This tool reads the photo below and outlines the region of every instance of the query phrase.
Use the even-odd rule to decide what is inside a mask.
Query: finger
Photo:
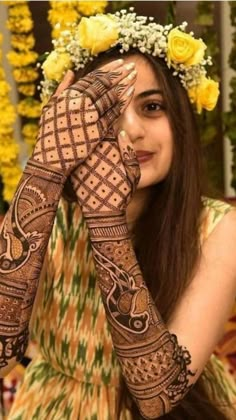
[[[113,87],[108,91],[106,91],[95,100],[94,103],[97,108],[100,118],[109,109],[115,106],[119,103],[120,111],[125,109],[130,101],[130,96],[133,92],[134,89],[129,90],[135,83],[137,76],[137,72],[138,71],[134,70],[120,83]]]
[[[73,83],[75,76],[73,71],[72,70],[68,70],[65,75],[63,79],[59,85],[58,86],[54,94],[53,93],[53,97],[57,97],[59,95]]]
[[[135,191],[139,181],[140,177],[140,167],[137,159],[136,154],[131,141],[129,138],[128,134],[123,130],[118,134],[118,143],[120,150],[121,156],[126,172],[128,180],[130,184],[131,191],[131,195],[132,195],[134,191]]]
[[[135,63],[127,63],[129,64],[120,65],[115,67],[109,67],[109,65],[104,66],[93,71],[78,81],[74,84],[74,88],[80,92],[85,90],[92,95],[96,90],[98,94],[97,97],[102,95],[108,90],[120,83],[122,86],[122,82],[135,68]],[[100,87],[98,90],[94,88],[96,84]]]

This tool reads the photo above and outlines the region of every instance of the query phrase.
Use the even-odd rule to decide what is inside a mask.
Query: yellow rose
[[[65,53],[62,52],[52,51],[48,56],[44,63],[43,63],[42,67],[44,71],[46,78],[52,80],[59,82],[61,81],[63,76],[67,69],[70,69],[72,66],[71,58],[69,54],[65,52]]]
[[[178,63],[182,63],[188,66],[199,64],[202,61],[206,47],[205,43],[201,40],[194,39],[192,36],[181,31],[175,28],[169,32],[168,37],[167,55],[168,61],[169,66],[172,61]]]
[[[106,50],[112,46],[118,39],[119,35],[117,24],[112,18],[106,15],[99,15],[97,16],[93,16],[89,18],[82,18],[78,27],[79,39],[79,43],[81,47],[89,50],[95,55]]]
[[[191,102],[195,102],[196,104],[198,114],[199,112],[200,114],[203,108],[209,111],[213,110],[216,105],[220,91],[219,93],[219,83],[211,79],[209,79],[205,77],[203,77],[200,84],[197,86],[189,90],[188,93]]]

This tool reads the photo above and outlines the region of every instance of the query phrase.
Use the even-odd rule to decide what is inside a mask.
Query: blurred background
[[[213,190],[218,196],[234,202],[236,195],[236,28],[236,2],[232,1],[76,1],[18,1],[0,1],[0,217],[4,215],[10,203],[24,166],[36,140],[41,105],[38,88],[41,78],[40,64],[45,57],[45,53],[53,49],[52,40],[57,38],[62,30],[67,29],[72,23],[79,22],[82,16],[88,16],[101,12],[111,12],[132,6],[139,15],[152,16],[162,24],[188,22],[188,30],[193,30],[195,35],[202,38],[208,47],[207,53],[212,56],[214,65],[209,68],[209,75],[220,82],[221,95],[214,111],[208,113],[204,112],[197,118],[201,133],[202,147],[209,180]],[[22,376],[24,369],[36,350],[32,341],[25,359],[5,380],[0,382],[0,420],[6,416]],[[225,327],[225,334],[216,351],[227,365],[230,372],[236,379],[236,310]]]

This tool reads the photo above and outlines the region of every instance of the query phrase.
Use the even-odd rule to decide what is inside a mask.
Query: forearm
[[[132,245],[125,220],[123,216],[116,216],[104,219],[94,217],[88,221],[99,285],[102,293],[102,297],[111,331],[113,342],[127,385],[143,416],[149,418],[155,418],[163,415],[168,412],[182,399],[189,389],[189,378],[194,375],[187,369],[190,362],[190,353],[178,345],[177,338],[167,330],[155,306],[144,281]]]
[[[22,357],[26,348],[28,340],[28,327],[39,278],[47,246],[58,204],[65,181],[62,171],[46,168],[32,160],[28,162],[13,201],[1,227],[0,244],[0,368],[1,376],[5,375]]]

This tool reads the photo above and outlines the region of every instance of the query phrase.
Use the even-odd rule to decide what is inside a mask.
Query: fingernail
[[[125,66],[126,69],[129,70],[133,69],[135,66],[135,64],[136,63],[132,62],[126,65]]]
[[[124,63],[124,59],[119,59],[115,61],[115,64],[120,65],[122,65]]]
[[[137,71],[135,70],[131,72],[127,77],[130,81],[131,80],[135,78],[137,74]]]
[[[119,134],[120,136],[124,138],[126,135],[126,134],[125,130],[121,130]]]
[[[126,96],[131,96],[134,90],[134,86],[133,86],[129,88],[126,93]]]

